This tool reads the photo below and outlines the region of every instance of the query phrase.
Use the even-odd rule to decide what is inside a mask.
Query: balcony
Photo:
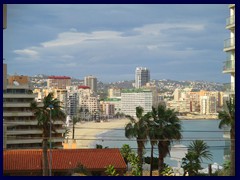
[[[3,123],[9,126],[22,125],[37,125],[38,123],[38,121],[36,120],[4,120]]]
[[[42,130],[38,129],[26,129],[22,130],[9,130],[7,131],[7,135],[23,135],[26,134],[24,135],[37,134],[42,134],[43,133]]]
[[[34,116],[33,112],[28,111],[30,112],[27,111],[23,112],[18,111],[14,111],[12,112],[3,112],[3,117],[10,117],[25,116]]]
[[[33,99],[37,96],[34,94],[16,94],[8,93],[4,93],[3,96],[3,98],[29,98]]]
[[[223,84],[224,93],[225,92],[226,92],[230,94],[235,94],[235,83],[227,83]]]
[[[232,16],[226,19],[226,29],[230,29],[235,28],[235,15]]]
[[[19,102],[4,102],[3,105],[3,107],[30,107],[30,103],[28,102],[29,103]]]
[[[230,73],[235,72],[235,60],[229,60],[224,62],[223,73]]]
[[[228,38],[230,39],[226,39],[224,42],[224,51],[236,50],[235,49],[235,38]]]

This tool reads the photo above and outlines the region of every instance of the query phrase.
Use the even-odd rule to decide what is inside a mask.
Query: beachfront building
[[[22,81],[16,81],[19,79],[23,78],[22,76],[16,77],[18,76],[9,77],[9,82],[6,89],[3,93],[3,116],[5,128],[7,131],[4,133],[6,138],[6,149],[21,149],[42,148],[42,129],[38,127],[38,123],[33,113],[30,108],[30,103],[35,100],[36,96],[32,91],[29,86],[28,82],[24,80]],[[65,130],[62,126],[63,122],[59,121],[55,121],[54,125],[58,131],[53,134],[53,140],[55,148],[62,148],[62,143],[63,139],[62,136]],[[25,76],[24,79],[29,79]]]
[[[105,117],[114,116],[115,114],[115,108],[114,104],[108,102],[102,101],[100,103],[100,109],[101,115],[99,115]]]
[[[67,90],[65,89],[49,88],[37,88],[33,90],[33,93],[36,94],[36,98],[34,99],[38,102],[42,102],[45,96],[46,97],[49,93],[53,93],[53,98],[55,98],[59,100],[60,102],[61,108],[64,113],[67,114]]]
[[[200,96],[200,114],[205,115],[212,114],[216,114],[217,112],[216,100],[215,96]]]
[[[70,116],[71,118],[76,117],[78,116],[79,112],[79,99],[78,86],[67,86],[66,88],[67,92],[66,107],[66,114]]]
[[[224,61],[223,73],[231,74],[230,75],[230,84],[226,84],[226,91],[225,93],[229,95],[227,96],[234,96],[235,94],[235,4],[230,4],[229,7],[230,13],[230,17],[227,18],[226,23],[226,30],[227,28],[230,32],[230,37],[224,41],[224,49],[223,49],[226,53],[227,54],[227,58],[225,62]]]
[[[99,112],[99,101],[96,95],[90,88],[91,87],[85,86],[78,86],[79,104],[79,106],[82,112],[83,112],[82,115],[84,119],[89,119],[91,114],[91,117],[95,112]]]
[[[121,97],[121,89],[116,87],[112,87],[114,88],[109,88],[108,91],[108,97],[110,98],[114,98]]]
[[[129,90],[122,90],[121,95],[121,103],[122,108],[121,112],[125,114],[125,115],[136,116],[136,107],[140,106],[144,109],[144,113],[150,112],[152,109],[152,97],[153,99],[152,93],[150,90],[138,89],[133,89]]]
[[[121,102],[121,97],[116,97],[118,98],[108,98],[104,99],[104,101],[102,102],[107,103],[115,105],[114,106],[114,110],[115,114],[120,113],[122,108],[121,105],[122,105]]]
[[[150,71],[145,67],[137,67],[135,71],[135,88],[140,88],[150,81]]]
[[[84,85],[90,87],[90,88],[92,91],[92,92],[96,94],[97,92],[97,78],[91,75],[90,76],[86,76],[84,79]]]
[[[67,76],[49,76],[47,80],[47,88],[62,89],[66,89],[66,86],[71,86],[71,78]]]
[[[156,108],[158,106],[159,102],[158,93],[157,86],[154,84],[150,83],[146,83],[146,85],[141,88],[149,90],[152,92],[152,106]]]

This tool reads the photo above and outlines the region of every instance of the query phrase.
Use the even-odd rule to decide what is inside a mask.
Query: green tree
[[[110,165],[106,167],[106,169],[105,173],[109,176],[119,176],[119,175],[113,165]]]
[[[212,154],[209,150],[209,146],[202,140],[196,140],[192,142],[191,143],[188,148],[188,151],[196,153],[197,156],[200,161],[203,162],[203,159],[212,160]]]
[[[132,151],[129,145],[127,144],[123,144],[122,149],[121,147],[120,151],[124,159],[126,164],[128,165],[128,157],[129,155]]]
[[[152,115],[154,122],[155,129],[157,142],[159,157],[158,166],[159,176],[162,176],[162,172],[164,167],[164,158],[169,154],[170,154],[171,143],[175,140],[179,140],[182,138],[181,129],[181,123],[178,117],[177,116],[177,112],[176,112],[172,109],[166,109],[166,107],[162,105],[158,105],[157,109],[153,107],[152,110]]]
[[[220,129],[226,126],[230,127],[230,138],[231,142],[230,153],[231,164],[230,173],[231,176],[235,176],[235,98],[230,98],[230,100],[226,102],[227,108],[223,111],[219,111],[218,117],[221,121],[220,120],[219,127]]]
[[[140,159],[137,154],[133,151],[131,151],[131,152],[128,156],[128,161],[131,165],[131,172],[133,176],[142,176],[142,164],[140,163]]]
[[[51,131],[56,132],[56,129],[54,125],[54,121],[59,120],[65,121],[65,113],[61,110],[60,101],[57,101],[59,100],[53,98],[53,94],[51,93],[49,93],[43,100],[43,105],[38,105],[36,101],[31,102],[31,108],[35,115],[38,122],[38,126],[43,130],[42,136],[43,136],[42,146],[43,152],[43,176],[47,176],[49,171],[48,160],[47,156],[48,144],[48,140],[50,136],[50,128],[51,126]]]
[[[147,141],[147,135],[148,135],[147,131],[148,125],[147,120],[148,116],[144,115],[143,114],[143,108],[139,106],[140,107],[136,107],[136,118],[137,116],[138,120],[135,119],[131,116],[125,116],[131,121],[126,125],[125,130],[125,136],[130,139],[132,138],[136,138],[137,142],[139,162],[139,165],[141,168],[142,169],[143,155],[143,149],[146,147],[144,146]],[[142,176],[142,171],[141,169],[141,174]]]
[[[203,159],[212,160],[212,155],[210,151],[209,150],[209,146],[202,140],[196,140],[192,142],[191,142],[188,148],[188,152],[183,160],[182,166],[184,170],[184,172],[188,172],[190,176],[194,176],[198,174],[198,171],[202,168],[201,166],[201,162],[203,162]]]
[[[188,152],[182,160],[182,166],[181,166],[184,170],[184,177],[188,171],[189,175],[190,176],[196,176],[198,174],[198,170],[201,169],[201,163],[199,159],[197,154],[196,153],[192,151],[188,151]]]

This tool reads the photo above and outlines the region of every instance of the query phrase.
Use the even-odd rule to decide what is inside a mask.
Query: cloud
[[[34,50],[28,49],[25,49],[21,50],[14,50],[14,54],[15,53],[22,56],[26,56],[31,58],[35,58],[38,57],[38,52]]]
[[[48,48],[46,47],[62,46],[66,46],[78,44],[82,43],[85,41],[97,41],[111,39],[119,38],[121,37],[121,33],[120,32],[110,31],[97,31],[90,33],[83,33],[71,31],[72,32],[64,32],[59,34],[57,39],[50,41],[42,43],[41,44],[43,47]]]

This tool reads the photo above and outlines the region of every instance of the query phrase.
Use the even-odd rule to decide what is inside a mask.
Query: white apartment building
[[[121,98],[122,108],[121,112],[125,114],[125,115],[136,116],[136,107],[141,106],[144,110],[144,114],[152,111],[152,97],[153,99],[152,93],[150,90],[146,90],[136,89],[134,90],[123,90],[121,94]]]
[[[230,84],[226,89],[227,93],[230,95],[235,95],[235,4],[230,4],[229,7],[230,12],[230,16],[226,19],[226,30],[227,28],[230,32],[230,37],[224,41],[224,49],[222,49],[226,52],[227,56],[225,63],[224,61],[223,73],[227,73],[230,74]]]
[[[72,119],[75,115],[77,117],[79,113],[78,110],[79,112],[79,101],[78,86],[67,86],[66,88],[67,92],[66,109],[67,115],[69,115]]]
[[[140,88],[150,81],[150,71],[145,67],[137,67],[135,71],[135,88]]]

